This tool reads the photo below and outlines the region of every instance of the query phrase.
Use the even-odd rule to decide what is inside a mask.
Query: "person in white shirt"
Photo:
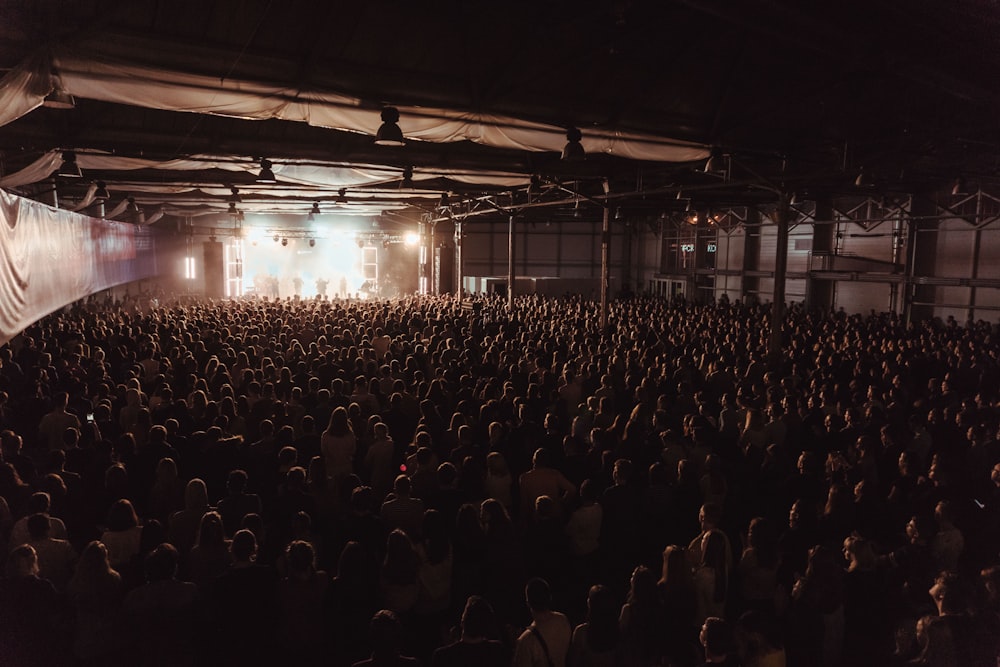
[[[526,601],[533,620],[516,641],[512,667],[565,667],[572,636],[572,626],[565,615],[551,609],[551,591],[548,584],[544,579],[534,578],[529,580],[525,588]]]

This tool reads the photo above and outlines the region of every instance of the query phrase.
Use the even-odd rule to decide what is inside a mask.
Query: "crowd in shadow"
[[[15,665],[532,665],[743,665],[747,667],[871,665],[994,666],[1000,647],[1000,347],[994,325],[937,321],[912,326],[889,314],[814,313],[793,306],[781,323],[782,354],[768,357],[771,308],[728,301],[702,305],[644,297],[613,301],[603,328],[597,304],[577,298],[518,297],[513,304],[486,297],[413,297],[390,301],[254,299],[220,302],[189,300],[152,307],[82,304],[42,319],[0,349],[0,539],[6,574],[0,581],[0,663]]]

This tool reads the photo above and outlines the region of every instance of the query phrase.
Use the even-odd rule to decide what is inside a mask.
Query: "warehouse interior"
[[[5,108],[0,129],[0,185],[12,194],[77,214],[134,225],[156,240],[158,281],[178,293],[314,295],[326,281],[329,291],[370,295],[495,291],[564,292],[649,292],[701,300],[721,298],[800,302],[852,312],[889,311],[911,318],[996,319],[1000,298],[1000,185],[998,11],[992,1],[849,3],[817,8],[770,0],[689,2],[515,3],[504,8],[448,1],[429,7],[394,3],[88,1],[4,3],[0,61]]]

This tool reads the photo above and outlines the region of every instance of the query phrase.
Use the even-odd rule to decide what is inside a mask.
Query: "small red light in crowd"
[[[401,472],[403,472],[405,473],[407,469],[405,462],[404,464],[401,464],[399,468]]]

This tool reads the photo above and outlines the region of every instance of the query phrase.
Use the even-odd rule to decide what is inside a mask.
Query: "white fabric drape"
[[[156,265],[150,231],[129,224],[104,221],[57,209],[0,191],[0,344],[9,340],[30,324],[47,314],[99,290],[155,275]]]
[[[62,50],[50,61],[39,55],[28,60],[0,81],[0,113],[0,126],[37,107],[53,86],[51,70],[56,69],[63,89],[76,97],[172,111],[213,114],[254,120],[275,119],[303,122],[316,126],[374,135],[381,123],[380,110],[362,109],[358,98],[333,92],[288,88],[177,72],[97,58]],[[497,114],[463,112],[439,108],[399,106],[401,128],[408,139],[441,143],[467,141],[498,147],[534,151],[561,151],[566,142],[565,128]],[[588,153],[603,153],[632,159],[671,162],[687,162],[706,158],[710,152],[704,145],[645,134],[582,127],[582,145]]]
[[[326,188],[333,192],[344,187],[368,186],[397,181],[401,178],[401,170],[376,167],[344,167],[320,165],[298,161],[276,161],[272,168],[280,183]],[[179,159],[157,161],[152,159],[128,157],[95,151],[77,152],[77,163],[83,170],[124,171],[144,169],[157,169],[171,171],[192,171],[214,169],[232,172],[256,173],[260,166],[250,161],[240,162],[219,156],[197,155]],[[524,175],[499,172],[476,174],[465,171],[442,169],[427,171],[415,169],[413,175],[414,183],[443,177],[452,180],[474,184],[489,184],[501,186],[520,186],[528,182]],[[62,151],[54,150],[46,153],[21,170],[0,178],[0,187],[14,188],[44,180],[60,167],[62,160]],[[184,188],[163,184],[150,189],[160,192],[184,192]],[[302,196],[313,196],[316,192],[304,191]],[[229,193],[227,188],[217,193],[223,196]],[[144,189],[137,185],[136,191]],[[296,196],[285,192],[285,196]]]

